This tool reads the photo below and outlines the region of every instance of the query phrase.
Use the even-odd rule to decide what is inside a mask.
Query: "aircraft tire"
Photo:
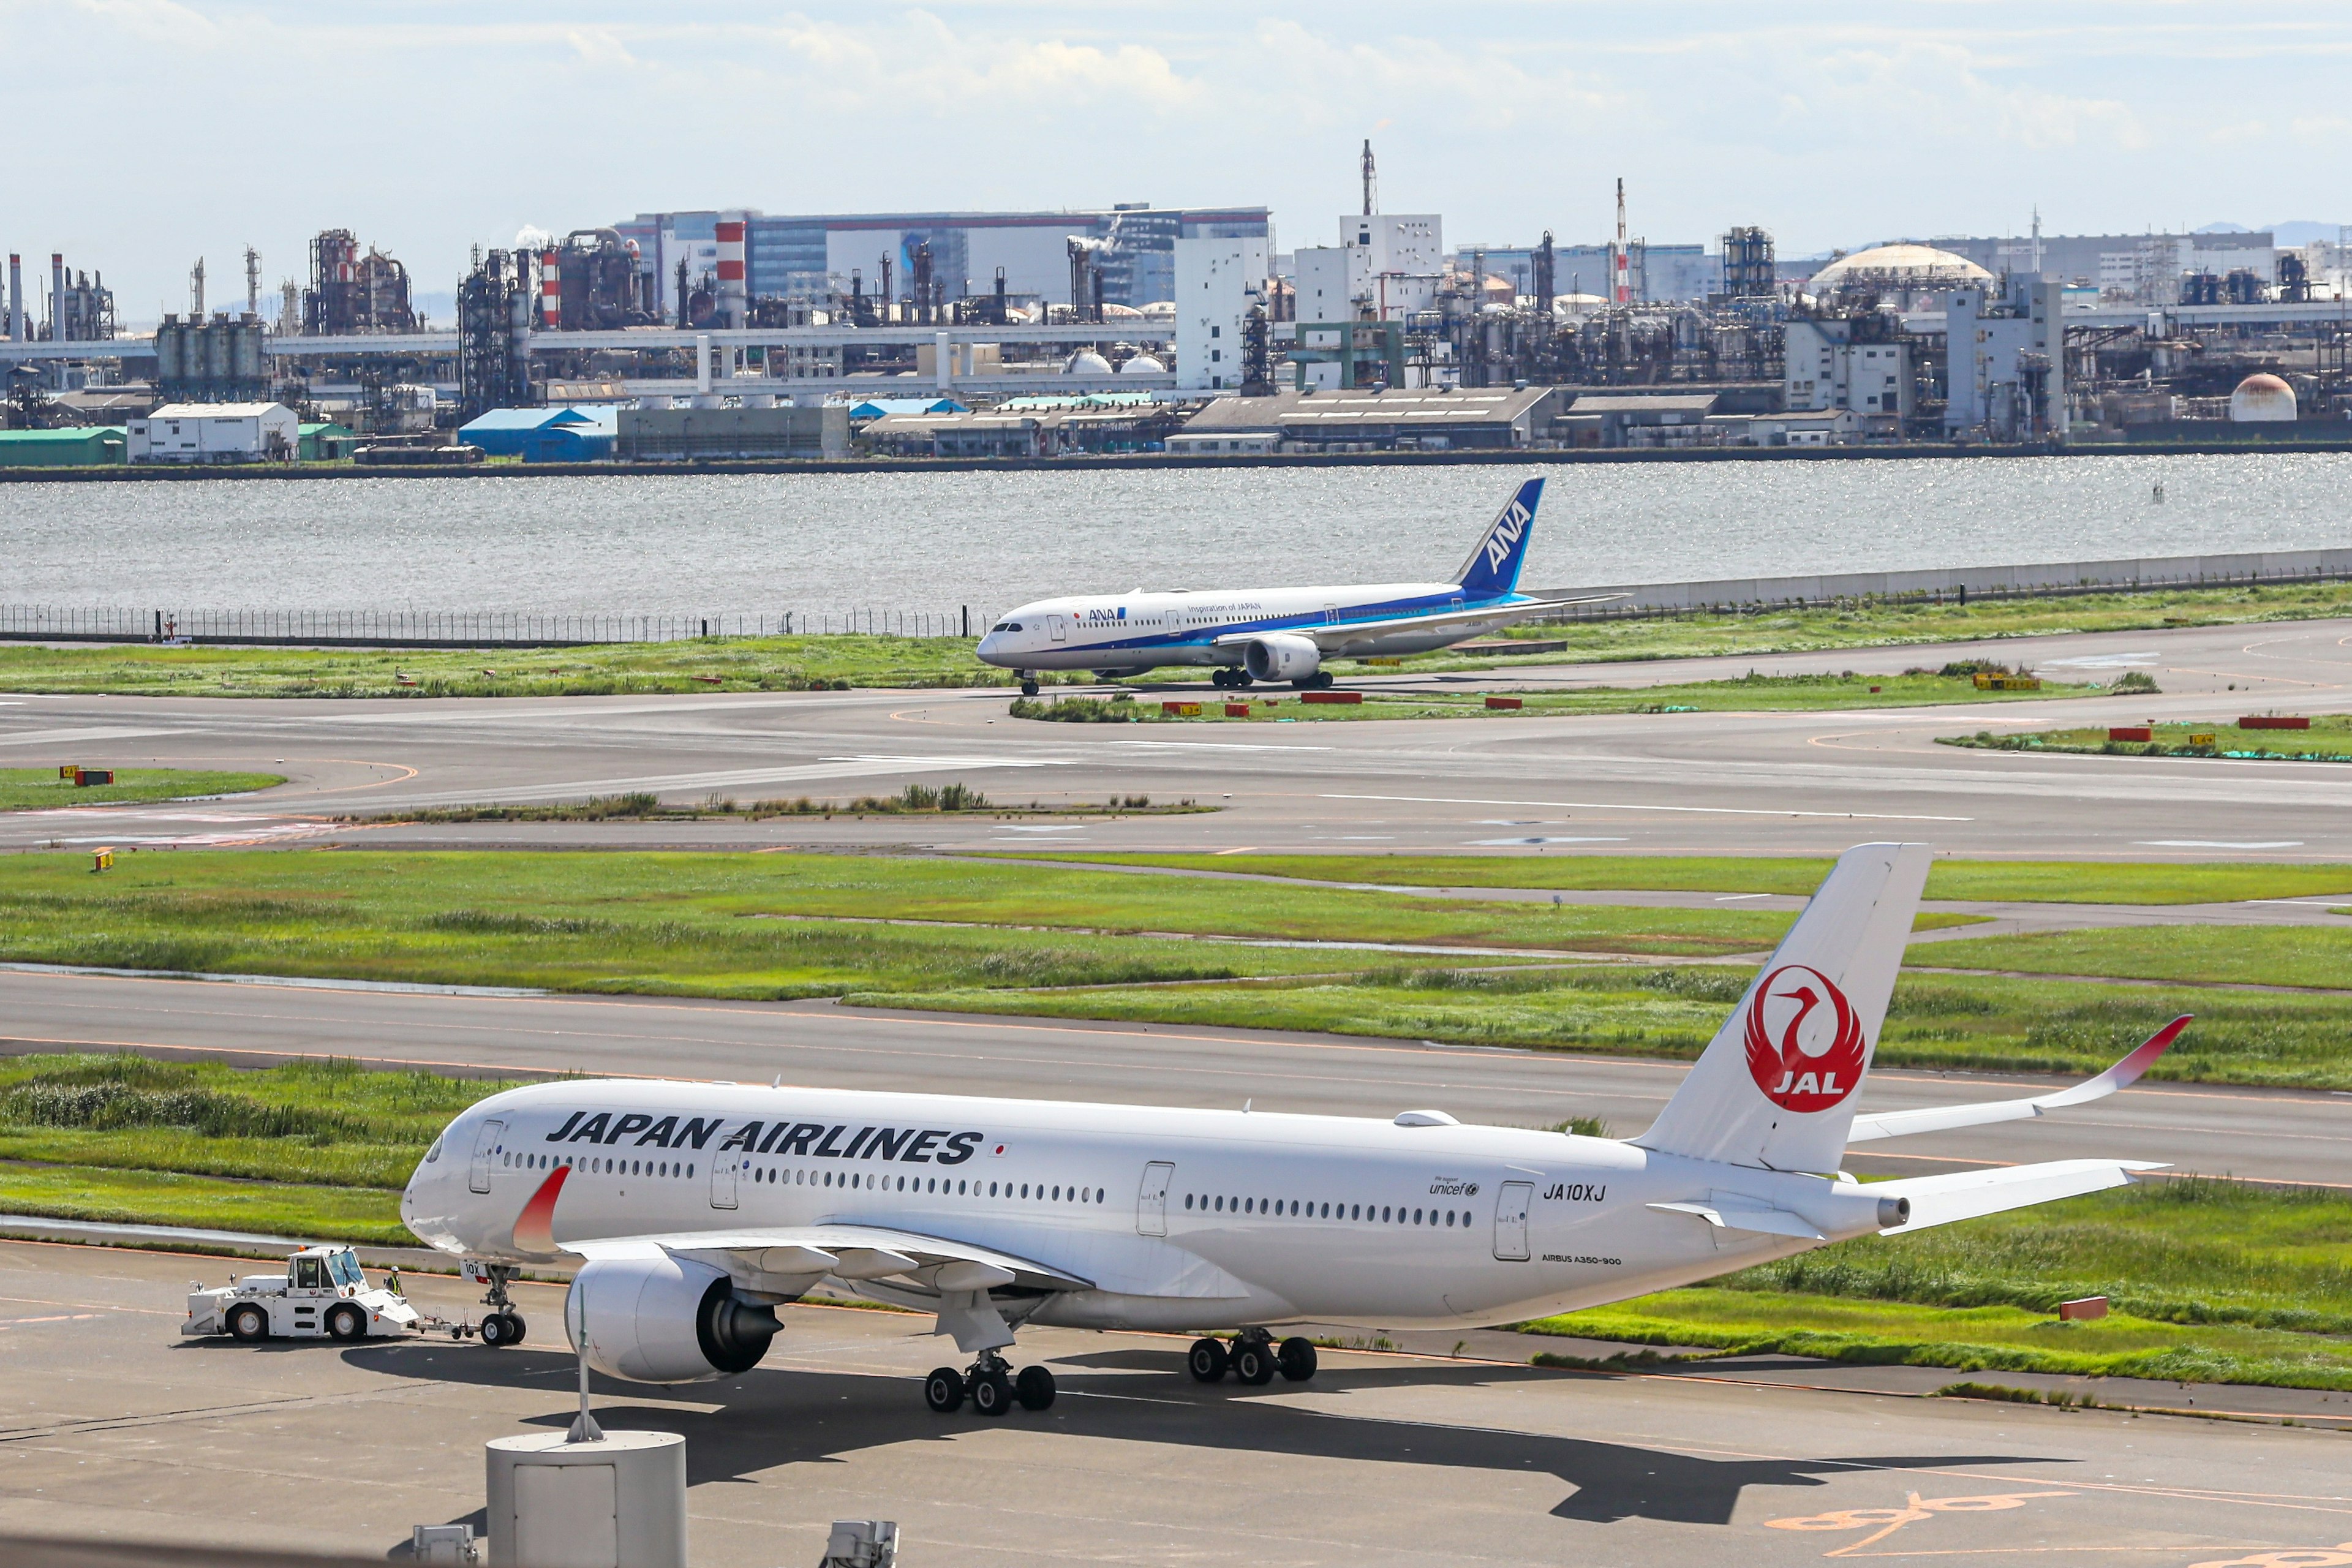
[[[1014,1393],[1010,1381],[1000,1372],[992,1371],[972,1378],[969,1385],[969,1393],[975,1413],[986,1417],[1000,1418],[1007,1415],[1014,1402]]]
[[[1232,1367],[1236,1380],[1245,1385],[1261,1386],[1272,1381],[1276,1372],[1275,1354],[1270,1345],[1255,1341],[1236,1342],[1231,1352]]]
[[[366,1332],[366,1315],[359,1307],[345,1303],[330,1309],[324,1319],[324,1329],[329,1338],[341,1342],[352,1342],[364,1339]]]
[[[1286,1381],[1304,1382],[1312,1378],[1318,1369],[1317,1350],[1312,1342],[1301,1336],[1294,1336],[1282,1341],[1276,1352],[1276,1368]]]
[[[961,1408],[966,1396],[964,1378],[953,1367],[940,1367],[930,1373],[925,1380],[924,1395],[928,1407],[935,1413],[943,1415],[951,1414]]]
[[[1043,1366],[1033,1365],[1023,1369],[1014,1379],[1014,1394],[1023,1407],[1033,1412],[1044,1411],[1054,1404],[1057,1392],[1055,1380],[1050,1371]]]
[[[248,1304],[231,1309],[226,1321],[226,1327],[231,1337],[242,1342],[258,1342],[268,1338],[268,1321],[266,1312],[258,1307]]]
[[[1187,1368],[1192,1378],[1201,1384],[1212,1384],[1221,1381],[1226,1374],[1230,1366],[1230,1355],[1223,1342],[1212,1338],[1202,1338],[1193,1343],[1187,1353]]]
[[[509,1344],[520,1344],[526,1339],[526,1321],[517,1312],[509,1310],[505,1314],[509,1331],[508,1341]]]
[[[494,1311],[482,1318],[477,1332],[482,1343],[488,1348],[500,1348],[510,1342],[505,1316],[502,1312]]]
[[[1024,679],[1021,683],[1021,690],[1024,696],[1030,697],[1036,697],[1039,693],[1039,683],[1034,679]]]

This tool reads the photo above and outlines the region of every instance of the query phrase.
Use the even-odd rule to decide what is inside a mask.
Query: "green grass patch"
[[[259,1070],[120,1055],[28,1056],[0,1060],[0,1212],[90,1221],[167,1225],[404,1245],[416,1241],[398,1221],[398,1194],[428,1145],[459,1110],[511,1082],[366,1069],[347,1062],[304,1062]]]
[[[533,649],[404,649],[119,646],[0,646],[0,691],[271,697],[528,696],[868,688],[960,688],[1012,685],[1013,674],[978,662],[971,641],[953,637],[911,637],[845,634],[755,638],[715,638]]]
[[[1752,672],[1737,679],[1633,688],[1596,687],[1575,689],[1510,689],[1523,705],[1517,710],[1491,710],[1479,691],[1423,692],[1362,688],[1360,703],[1305,703],[1291,692],[1231,691],[1202,699],[1199,716],[1167,715],[1157,701],[1118,701],[1080,697],[1014,701],[1013,718],[1218,724],[1452,718],[1490,718],[1729,711],[1806,711],[1965,703],[2023,702],[2103,694],[2104,687],[2046,682],[2036,690],[1979,690],[1969,678],[1918,670],[1896,676],[1831,675],[1768,675]],[[1227,715],[1228,703],[1248,705],[1246,715]]]
[[[2006,970],[2039,973],[2092,975],[2175,982],[2281,985],[2352,991],[2352,921],[2342,926],[2246,926],[2195,925],[2099,929],[1979,938],[1958,938],[1913,951],[1911,962],[1942,967]]]
[[[240,794],[267,789],[286,783],[284,776],[270,773],[157,768],[117,769],[111,784],[82,786],[51,768],[0,768],[0,811],[35,810]]]
[[[2013,752],[2049,752],[2135,757],[2320,762],[2352,762],[2352,715],[2313,715],[2309,730],[2242,730],[2231,721],[2161,721],[2146,724],[2153,738],[2146,742],[2112,740],[2107,727],[2082,727],[2000,735],[1983,730],[1971,735],[1938,737],[1939,744]]]
[[[1776,893],[1809,896],[1834,864],[1831,858],[1791,857],[1655,857],[1593,854],[1467,855],[1063,853],[1005,855],[1009,858],[1140,866],[1380,886]],[[1932,900],[2139,904],[2222,902],[2338,894],[2352,890],[2352,868],[2326,865],[1941,860],[1931,868],[1925,896]]]
[[[39,853],[0,859],[0,959],[143,969],[274,973],[675,994],[783,998],[869,991],[1108,984],[1363,970],[1394,961],[1380,952],[1196,940],[1228,936],[1274,943],[1339,941],[1707,956],[1769,948],[1791,920],[1774,911],[1522,908],[1317,889],[1149,879],[1070,868],[858,855],[184,851],[125,857],[107,878],[91,878],[80,858]]]
[[[2331,1191],[2260,1187],[2189,1177],[2145,1184],[1901,1237],[1859,1238],[1731,1275],[1703,1288],[1672,1291],[1531,1324],[1536,1331],[1740,1352],[1772,1351],[1850,1362],[2352,1389],[2352,1269],[2344,1259],[2352,1236],[2352,1196]],[[2059,1301],[2097,1294],[2112,1301],[2108,1318],[2065,1324],[2053,1317]]]
[[[1743,966],[1655,967],[1615,964],[1490,971],[1390,966],[1348,977],[1066,992],[960,991],[850,994],[848,1004],[1171,1024],[1212,1028],[1277,1028],[1483,1046],[1691,1059],[1702,1050],[1753,974]],[[2352,996],[2252,994],[2181,986],[2124,988],[2074,982],[1932,974],[1908,976],[1897,984],[1875,1059],[1884,1067],[2085,1075],[2107,1068],[2173,1017],[2190,1012],[2197,1021],[2149,1073],[2153,1079],[2352,1089]]]
[[[1532,657],[1545,662],[1584,662],[1719,656],[1750,656],[1991,638],[2322,618],[2352,615],[2352,583],[2326,583],[2288,586],[2200,588],[2079,595],[2051,595],[1938,605],[1927,600],[1856,600],[1805,610],[1727,606],[1721,612],[1517,626],[1500,637],[1566,644],[1565,651]],[[1495,662],[1444,652],[1406,659],[1408,670],[1492,668]]]

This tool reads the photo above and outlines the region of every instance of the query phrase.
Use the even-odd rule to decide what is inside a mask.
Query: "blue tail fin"
[[[1515,591],[1522,568],[1545,481],[1540,476],[1520,484],[1481,539],[1457,577],[1465,600],[1500,597]]]

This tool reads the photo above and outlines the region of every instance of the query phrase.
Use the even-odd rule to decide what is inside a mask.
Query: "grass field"
[[[1167,715],[1157,701],[1107,704],[1090,697],[1060,699],[1091,719],[1126,717],[1131,721],[1197,723],[1249,723],[1448,718],[1491,718],[1724,711],[1804,711],[1950,704],[2020,702],[2100,694],[2104,687],[2050,683],[2032,691],[1980,690],[1967,678],[1922,672],[1874,678],[1853,675],[1762,675],[1752,672],[1738,679],[1636,688],[1597,687],[1579,689],[1513,689],[1522,708],[1493,710],[1479,692],[1389,692],[1369,688],[1356,703],[1307,703],[1290,691],[1234,691],[1202,699],[1199,715]],[[1050,719],[1058,702],[1016,702],[1012,716]],[[1246,714],[1227,714],[1227,706],[1246,706]]]
[[[269,697],[487,697],[744,690],[798,690],[827,687],[954,688],[1011,684],[1012,673],[980,664],[965,639],[844,634],[761,638],[720,638],[532,649],[427,649],[172,647],[144,645],[0,646],[0,691]]]
[[[286,783],[284,776],[267,773],[153,768],[115,770],[113,784],[82,786],[51,768],[0,768],[0,811],[35,810],[229,795],[267,789]]]
[[[1423,887],[1752,892],[1811,895],[1834,863],[1830,858],[1760,857],[1654,857],[1590,854],[1507,856],[1047,853],[1018,858],[1141,866],[1358,884]],[[2139,904],[2200,903],[2352,894],[2352,866],[2245,863],[1986,861],[1938,858],[1930,872],[1925,896],[1932,900]]]
[[[1940,744],[1989,750],[2072,752],[2126,757],[2216,758],[2231,760],[2352,762],[2352,715],[2314,715],[2306,731],[2242,730],[2232,721],[2147,723],[2154,737],[2148,742],[2110,740],[2107,727],[2059,729],[2034,732],[1997,734],[1980,730],[1973,735],[1939,737]]]
[[[770,638],[711,638],[665,644],[622,644],[538,650],[400,650],[195,647],[173,648],[144,645],[0,647],[0,690],[169,695],[299,696],[495,696],[804,689],[846,681],[851,687],[988,687],[1012,684],[1012,673],[982,665],[961,637],[901,637],[846,634]],[[2352,584],[2328,584],[2288,588],[2226,588],[1978,602],[1966,606],[1864,602],[1805,611],[1688,616],[1516,628],[1522,638],[1567,642],[1567,651],[1538,657],[1562,663],[1709,656],[1743,656],[2089,631],[2301,619],[2352,615]],[[1477,669],[1517,662],[1440,653],[1406,661],[1412,670]],[[1198,681],[1198,668],[1156,671],[1152,680]],[[1374,668],[1345,660],[1333,667],[1342,674],[1368,673]]]
[[[2008,970],[2036,973],[2098,975],[2173,982],[2277,985],[2352,991],[2352,919],[2338,926],[2185,926],[2116,928],[1979,938],[1957,938],[1911,952],[1910,963],[1941,967]]]
[[[1706,1288],[1672,1291],[1540,1322],[1538,1331],[1743,1352],[1778,1351],[1848,1361],[2352,1389],[2352,1268],[2344,1260],[2352,1235],[2352,1199],[2337,1192],[2252,1188],[2211,1180],[2182,1179],[2148,1184],[1899,1237],[1864,1237],[1727,1277]],[[2063,1324],[2053,1315],[2061,1300],[2105,1294],[2115,1309],[2106,1320]]]
[[[1348,977],[1079,992],[981,990],[851,994],[848,1003],[953,1011],[1127,1020],[1223,1029],[1282,1028],[1386,1038],[1690,1059],[1704,1048],[1754,973],[1745,967],[1654,968],[1615,964],[1497,972],[1391,966]],[[2217,991],[2189,985],[2137,987],[1992,976],[1928,974],[1905,978],[1896,989],[1875,1059],[1889,1067],[2087,1075],[2108,1067],[2171,1018],[2190,1012],[2197,1021],[2149,1073],[2152,1079],[2352,1089],[2352,994],[2314,995]]]
[[[0,1211],[64,1218],[157,1224],[415,1245],[397,1215],[398,1194],[425,1147],[458,1110],[505,1084],[412,1072],[367,1071],[347,1063],[304,1063],[257,1071],[115,1055],[0,1058]]]
[[[1521,950],[1706,955],[1769,948],[1790,921],[1771,911],[1522,907],[1224,882],[1147,879],[1074,868],[865,856],[541,853],[184,852],[124,857],[106,878],[91,878],[81,857],[38,853],[0,858],[0,959],[146,969],[259,973],[712,996],[788,997],[859,991],[1096,984],[1358,970],[1394,961],[1378,952],[1181,939],[1216,936],[1281,942],[1392,942]]]

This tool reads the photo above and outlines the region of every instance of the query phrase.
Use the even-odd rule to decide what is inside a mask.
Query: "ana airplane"
[[[497,1093],[460,1115],[431,1147],[403,1195],[408,1227],[491,1283],[486,1342],[522,1339],[505,1286],[517,1266],[570,1258],[580,1264],[566,1301],[566,1335],[595,1368],[627,1381],[677,1384],[741,1373],[760,1362],[780,1328],[775,1310],[824,1282],[927,1312],[971,1361],[925,1380],[930,1407],[994,1415],[1053,1402],[1053,1377],[1034,1364],[1013,1377],[1003,1357],[1023,1325],[1235,1333],[1195,1342],[1188,1366],[1202,1382],[1311,1378],[1315,1346],[1276,1327],[1308,1322],[1388,1328],[1496,1324],[1620,1300],[1863,1235],[1895,1235],[2122,1184],[2147,1163],[2093,1158],[1860,1184],[1838,1168],[1849,1142],[2042,1115],[2130,1085],[2187,1025],[2180,1018],[2098,1078],[2056,1093],[1990,1103],[1856,1115],[1855,1096],[1864,1082],[1930,860],[1926,846],[1874,843],[1848,850],[1650,1129],[1627,1141],[1459,1122],[1440,1110],[1409,1110],[1389,1121],[1334,1117],[642,1080],[562,1080]]]
[[[1038,672],[1088,668],[1106,680],[1175,664],[1209,667],[1217,687],[1245,687],[1261,680],[1286,680],[1300,688],[1328,687],[1332,677],[1320,667],[1328,658],[1419,653],[1444,647],[1528,617],[1616,595],[1544,600],[1516,591],[1545,481],[1538,477],[1518,485],[1452,581],[1349,586],[1146,593],[1044,599],[1013,610],[982,635],[976,650],[982,661],[1021,672],[1024,694],[1036,694]]]

